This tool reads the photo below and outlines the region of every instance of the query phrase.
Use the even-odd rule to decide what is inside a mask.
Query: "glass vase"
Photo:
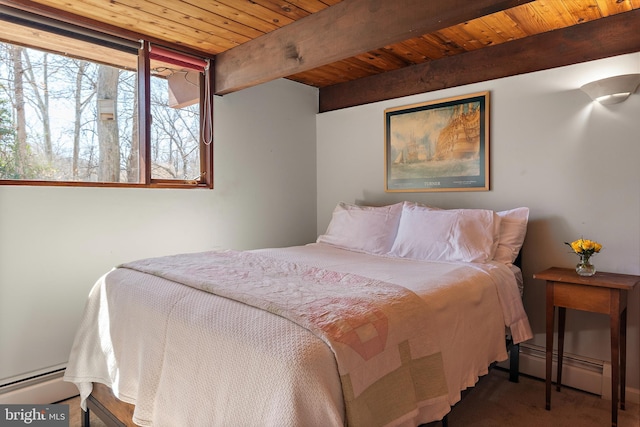
[[[592,276],[596,273],[596,269],[594,265],[590,261],[590,256],[580,256],[580,262],[577,264],[576,269],[577,274],[581,276]]]

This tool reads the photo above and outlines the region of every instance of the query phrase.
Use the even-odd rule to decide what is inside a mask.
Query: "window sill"
[[[107,188],[160,188],[183,189],[213,189],[213,185],[204,182],[194,181],[154,181],[149,184],[135,183],[119,183],[97,182],[54,181],[22,180],[0,180],[0,186],[38,186],[61,187],[84,187]]]

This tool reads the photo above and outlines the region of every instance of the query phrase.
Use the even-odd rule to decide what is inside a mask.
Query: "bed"
[[[515,345],[533,337],[521,299],[522,275],[514,263],[524,240],[529,209],[520,208],[499,212],[477,209],[442,210],[409,202],[377,207],[338,203],[326,233],[309,245],[248,251],[219,251],[152,258],[124,264],[102,276],[92,289],[69,359],[64,379],[78,385],[83,409],[90,407],[115,425],[194,426],[264,425],[283,426],[415,426],[444,418],[466,388],[473,386],[494,362],[506,360],[505,327]]]

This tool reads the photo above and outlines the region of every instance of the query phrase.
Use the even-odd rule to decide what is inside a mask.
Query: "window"
[[[0,183],[10,184],[123,186],[176,187],[212,187],[212,118],[209,62],[204,59],[144,41],[122,39],[2,7],[0,7],[0,52]]]

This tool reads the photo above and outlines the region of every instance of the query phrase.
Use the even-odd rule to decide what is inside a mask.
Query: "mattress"
[[[117,268],[103,276],[93,288],[71,353],[65,379],[78,385],[83,406],[94,382],[106,383],[119,399],[135,405],[134,422],[140,425],[211,425],[338,426],[347,424],[342,388],[334,354],[324,341],[310,331],[281,316],[164,278],[126,268]],[[415,425],[441,419],[460,398],[460,391],[475,384],[480,376],[486,374],[490,363],[507,359],[504,337],[504,326],[510,327],[515,343],[529,339],[532,335],[522,304],[515,274],[507,265],[490,262],[485,264],[417,261],[364,254],[317,243],[304,246],[250,251],[256,255],[343,273],[348,273],[405,287],[424,300],[431,321],[430,334],[441,351],[447,391],[444,396],[427,406],[408,411],[408,415],[380,425]]]

